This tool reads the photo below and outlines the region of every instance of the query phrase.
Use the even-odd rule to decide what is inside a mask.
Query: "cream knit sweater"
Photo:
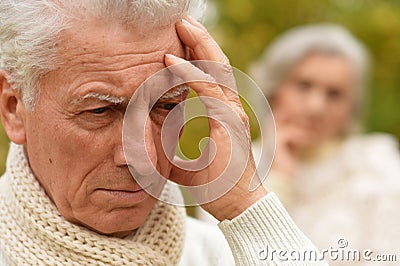
[[[274,265],[282,263],[276,253],[274,259],[268,252],[275,250],[286,250],[290,252],[315,251],[315,247],[302,233],[293,222],[274,194],[270,193],[233,220],[220,222],[219,226],[228,244],[215,229],[189,218],[185,231],[180,209],[173,206],[157,204],[144,225],[130,238],[124,239],[108,238],[72,224],[62,218],[44,193],[38,193],[41,188],[31,173],[21,147],[13,144],[9,154],[6,173],[0,180],[0,196],[3,200],[0,210],[2,214],[0,228],[0,266],[18,265],[177,265],[225,265],[233,263],[232,254],[236,265]],[[316,265],[316,262],[285,261],[284,265]],[[32,217],[37,214],[38,202],[42,206],[41,215]],[[186,230],[186,239],[182,255],[182,243]],[[169,227],[167,231],[160,230],[160,227]],[[26,180],[21,182],[16,181],[16,177]],[[20,208],[14,212],[12,207]],[[37,227],[38,224],[48,226]],[[10,224],[16,227],[10,229]],[[227,249],[228,245],[232,253]]]

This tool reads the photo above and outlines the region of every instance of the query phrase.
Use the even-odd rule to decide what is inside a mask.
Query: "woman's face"
[[[329,54],[310,54],[293,67],[286,79],[277,90],[272,99],[271,103],[277,124],[278,132],[282,130],[289,130],[285,133],[290,135],[292,146],[299,148],[312,148],[340,134],[349,121],[352,115],[354,98],[354,88],[355,80],[352,66],[348,60],[341,56]]]

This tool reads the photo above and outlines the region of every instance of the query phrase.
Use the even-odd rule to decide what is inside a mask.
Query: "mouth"
[[[101,193],[102,197],[105,197],[107,201],[110,201],[122,206],[127,207],[137,204],[144,201],[151,196],[146,192],[147,187],[135,190],[131,190],[109,189],[105,189],[103,188],[95,190],[99,193]]]

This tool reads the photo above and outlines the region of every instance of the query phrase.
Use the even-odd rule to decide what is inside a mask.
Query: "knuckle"
[[[228,72],[232,72],[232,67],[231,69],[229,58],[224,54],[222,54],[220,60],[220,61],[224,66],[224,70],[226,70]]]
[[[204,73],[204,81],[208,82],[211,86],[212,83],[213,86],[217,86],[217,85],[216,81],[214,77],[207,73]]]
[[[216,84],[214,83],[212,87],[212,91],[213,90],[216,97],[216,98],[220,99],[224,99],[225,97],[225,95],[221,88]]]
[[[211,35],[207,32],[203,32],[200,37],[200,40],[203,42],[207,43],[212,42],[213,39],[212,39]]]
[[[242,108],[239,112],[239,116],[243,122],[244,122],[246,126],[249,125],[249,118],[243,109]]]

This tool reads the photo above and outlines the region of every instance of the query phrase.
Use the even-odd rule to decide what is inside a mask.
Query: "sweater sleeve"
[[[6,258],[3,253],[1,249],[0,250],[0,266],[5,266],[9,265],[6,259]]]
[[[275,194],[271,192],[254,204],[241,214],[233,219],[222,221],[218,225],[228,242],[235,260],[236,265],[281,265],[283,262],[286,265],[327,265],[320,253],[307,237],[303,234],[293,221],[278,199]]]

